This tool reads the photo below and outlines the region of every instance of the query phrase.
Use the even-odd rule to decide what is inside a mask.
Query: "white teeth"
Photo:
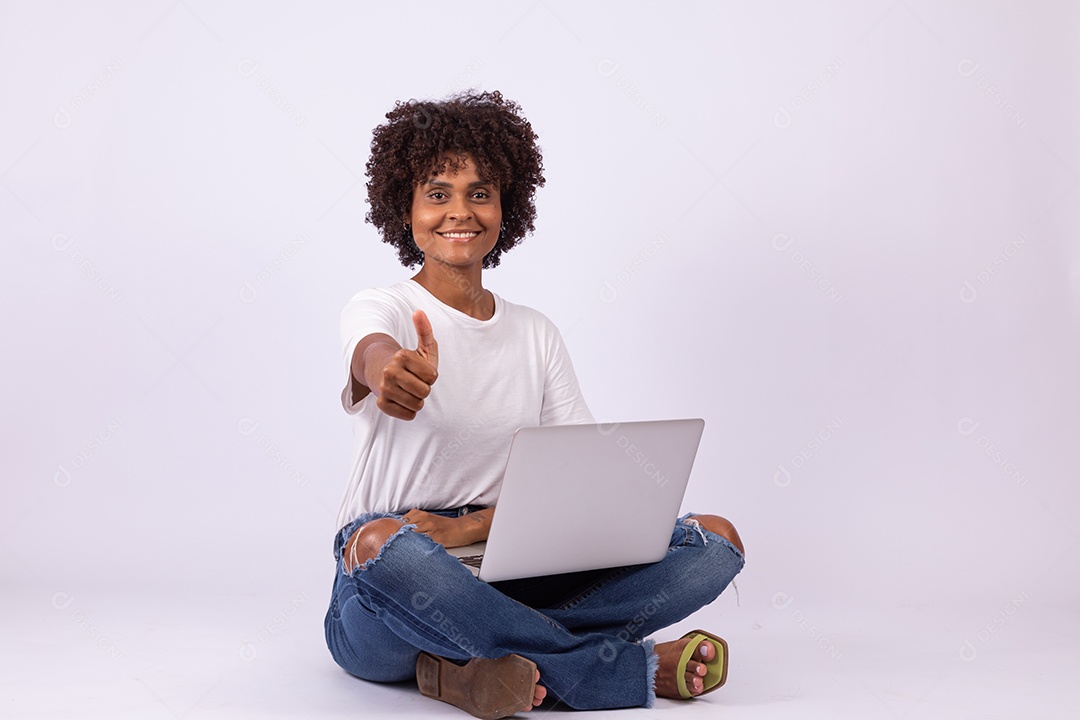
[[[453,238],[468,238],[476,236],[479,233],[473,232],[466,233],[442,233],[444,237]]]

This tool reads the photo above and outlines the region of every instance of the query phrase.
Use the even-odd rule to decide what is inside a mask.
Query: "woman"
[[[517,427],[593,422],[558,330],[540,312],[508,302],[483,287],[482,274],[534,229],[536,187],[544,185],[542,160],[533,130],[516,105],[497,92],[459,95],[442,102],[399,102],[374,133],[368,171],[369,216],[406,267],[421,266],[415,277],[390,287],[359,292],[345,307],[341,322],[347,380],[341,402],[353,418],[356,441],[352,475],[344,496],[334,550],[338,569],[325,625],[327,644],[335,660],[348,672],[371,681],[417,680],[423,693],[452,703],[480,717],[502,717],[540,704],[548,693],[575,709],[651,706],[655,696],[691,697],[720,686],[726,676],[726,643],[702,631],[659,645],[645,636],[685,617],[716,598],[743,566],[743,546],[732,524],[714,515],[689,515],[677,521],[666,558],[656,564],[489,584],[480,581],[443,549],[486,539],[511,438]]]

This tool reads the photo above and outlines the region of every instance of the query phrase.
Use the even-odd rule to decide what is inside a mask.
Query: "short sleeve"
[[[547,355],[547,366],[543,402],[540,421],[540,425],[558,425],[592,423],[594,419],[581,391],[572,362],[560,332],[554,324],[547,320],[548,332]]]
[[[352,358],[357,344],[366,336],[377,333],[385,334],[401,341],[402,333],[401,309],[391,296],[380,290],[370,289],[359,292],[346,304],[341,313],[340,338],[343,349],[343,362],[346,381],[341,396],[342,406],[348,414],[355,414],[359,412],[366,398],[357,403],[351,403],[354,392],[353,379],[351,369]]]

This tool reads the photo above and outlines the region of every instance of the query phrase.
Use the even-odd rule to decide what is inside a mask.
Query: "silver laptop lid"
[[[522,428],[515,432],[479,578],[488,582],[659,561],[665,555],[704,427],[703,419],[672,420]]]

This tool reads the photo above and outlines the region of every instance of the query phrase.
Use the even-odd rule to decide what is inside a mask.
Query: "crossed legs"
[[[743,542],[730,522],[715,515],[690,515],[673,538],[672,551],[662,563],[635,567],[624,576],[604,583],[582,601],[574,601],[559,608],[537,610],[549,619],[545,626],[537,612],[516,602],[470,577],[456,578],[463,569],[426,537],[403,530],[405,524],[394,518],[375,518],[352,533],[342,548],[343,581],[353,578],[374,594],[375,604],[361,603],[372,622],[388,621],[402,639],[403,651],[428,644],[411,635],[415,628],[401,625],[411,613],[430,620],[438,616],[442,630],[465,631],[476,639],[489,632],[505,639],[506,629],[518,625],[517,640],[492,646],[529,654],[544,670],[544,653],[567,653],[571,655],[547,655],[554,676],[548,675],[561,699],[576,707],[613,707],[610,699],[593,706],[590,699],[606,695],[605,687],[623,686],[622,693],[639,682],[640,673],[653,678],[657,695],[677,696],[675,679],[681,671],[691,692],[700,692],[706,662],[716,655],[713,643],[703,642],[683,668],[676,666],[687,639],[654,645],[643,637],[686,616],[715,598],[742,566]],[[515,624],[500,622],[490,630],[483,621],[476,625],[475,609],[456,607],[453,598],[466,596],[484,603],[503,618],[517,617]],[[628,620],[635,617],[660,592],[662,608],[627,635]],[[427,607],[426,590],[449,581],[439,599],[450,604]],[[435,576],[430,585],[410,571],[420,561]],[[722,543],[692,529],[693,524],[727,541]],[[536,705],[543,699],[546,690],[538,684],[533,698]],[[404,598],[406,616],[392,611]],[[339,637],[351,638],[347,625],[336,631]],[[640,655],[644,649],[649,670],[642,669]],[[592,681],[583,681],[582,674],[595,676]],[[435,653],[455,657],[450,651]],[[392,586],[385,582],[393,574]],[[640,689],[626,695],[637,696]]]

